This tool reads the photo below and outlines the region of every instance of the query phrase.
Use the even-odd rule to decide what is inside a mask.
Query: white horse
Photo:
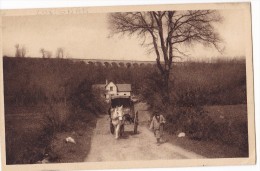
[[[112,108],[111,111],[111,117],[112,125],[114,126],[115,134],[115,139],[118,139],[120,135],[124,130],[124,122],[123,118],[124,114],[123,110],[123,106],[119,106],[121,107]]]

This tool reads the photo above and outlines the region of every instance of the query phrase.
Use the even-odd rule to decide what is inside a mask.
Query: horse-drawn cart
[[[110,130],[113,135],[115,133],[116,139],[124,133],[124,129],[126,124],[133,124],[133,133],[136,134],[137,134],[138,122],[138,111],[136,111],[135,112],[134,103],[129,96],[112,96],[111,99],[110,107],[108,113],[109,111],[110,121]]]

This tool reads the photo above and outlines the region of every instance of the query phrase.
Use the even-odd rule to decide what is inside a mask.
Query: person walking
[[[159,111],[155,111],[155,113],[154,117],[153,117],[150,125],[150,129],[154,131],[154,134],[156,138],[157,142],[156,141],[157,145],[160,145],[161,142],[164,142],[162,138],[164,129],[164,125],[166,122],[165,117],[164,119],[163,115],[159,114]]]

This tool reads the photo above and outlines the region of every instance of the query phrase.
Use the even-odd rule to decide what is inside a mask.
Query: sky
[[[153,61],[155,58],[155,54],[148,54],[146,48],[140,46],[141,40],[135,37],[117,36],[109,37],[110,31],[108,27],[107,14],[105,13],[90,13],[92,14],[76,15],[64,15],[20,16],[13,16],[3,17],[2,23],[3,46],[3,55],[11,56],[15,56],[15,44],[19,44],[27,49],[27,57],[41,57],[40,49],[42,48],[52,52],[54,57],[57,48],[63,48],[66,56],[70,58],[89,59],[103,59],[126,60],[132,60]],[[239,10],[221,10],[220,13],[224,19],[222,23],[216,25],[216,29],[224,41],[225,49],[222,55],[214,49],[210,48],[206,48],[200,45],[196,45],[193,47],[186,48],[192,59],[208,59],[218,57],[225,57],[232,58],[245,56],[245,35],[243,11]]]

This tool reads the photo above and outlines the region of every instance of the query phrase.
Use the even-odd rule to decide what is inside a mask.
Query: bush
[[[219,142],[225,144],[234,146],[240,149],[243,154],[248,155],[248,135],[247,120],[224,120],[220,122],[217,122],[212,119],[207,112],[206,112],[200,107],[169,107],[166,113],[166,118],[167,122],[165,126],[165,129],[168,133],[176,135],[181,132],[185,132],[187,137],[195,140],[214,141]]]
[[[247,127],[246,123],[241,123],[230,126],[226,123],[214,123],[205,111],[199,106],[212,105],[246,104],[246,82],[245,61],[219,61],[215,63],[192,62],[181,65],[174,65],[169,83],[170,91],[170,101],[166,104],[163,103],[161,91],[162,87],[162,76],[155,66],[136,65],[124,67],[120,63],[120,67],[115,64],[106,66],[91,64],[64,59],[52,59],[14,58],[4,57],[3,62],[5,107],[6,111],[15,107],[21,106],[30,108],[37,105],[43,106],[45,119],[44,125],[45,129],[45,133],[42,138],[48,140],[48,136],[52,135],[56,132],[71,129],[67,121],[86,120],[92,117],[89,113],[93,114],[106,113],[107,105],[101,97],[99,96],[100,92],[92,92],[92,85],[103,83],[107,79],[116,83],[131,83],[134,94],[139,95],[149,104],[152,110],[160,110],[166,117],[169,122],[166,126],[166,130],[173,134],[182,131],[186,131],[189,137],[203,140],[220,138],[221,141],[232,144],[236,143],[234,140],[236,136],[238,144],[247,144]],[[19,144],[19,140],[12,142],[11,135],[7,133],[7,146],[8,156],[14,155],[12,148],[13,144]],[[237,129],[244,133],[233,133]],[[82,110],[88,111],[86,115],[82,114]],[[225,131],[231,127],[232,131]],[[12,156],[7,159],[12,160]],[[37,146],[35,143],[30,145]],[[246,148],[245,145],[240,148]]]
[[[168,123],[167,123],[165,128],[167,132],[171,134],[175,134],[181,132],[185,132],[187,136],[193,139],[202,140],[209,140],[211,137],[211,131],[210,127],[214,122],[201,107],[184,107],[172,109],[172,107],[170,107],[166,117]]]
[[[48,131],[51,134],[49,135],[53,135],[54,133],[62,131],[66,125],[67,122],[71,115],[72,115],[72,111],[70,106],[63,103],[54,103],[45,106],[45,113],[43,122],[44,126]]]
[[[5,123],[11,128],[15,130],[15,131],[10,130],[6,132],[6,140],[7,164],[21,163],[19,164],[35,162],[39,157],[33,157],[39,154],[41,160],[42,155],[44,155],[45,151],[54,135],[58,132],[66,131],[70,129],[75,129],[75,122],[82,119],[87,122],[89,118],[93,118],[92,114],[98,114],[106,109],[104,100],[97,96],[97,93],[92,92],[91,85],[98,81],[98,72],[93,72],[93,66],[89,66],[84,63],[79,62],[79,63],[63,59],[52,59],[12,58],[4,57],[3,61],[4,65],[4,86],[5,106],[6,112],[16,108],[15,113],[21,113],[17,107],[21,107],[29,109],[31,113],[36,113],[34,109],[35,106],[40,106],[42,110],[39,112],[43,119],[26,123],[19,123],[19,125],[24,126],[29,125],[35,132],[32,134],[25,129],[17,128],[15,122]],[[42,128],[38,130],[35,129],[36,125],[33,123],[40,123]],[[24,117],[20,120],[27,120],[28,118]],[[81,112],[82,110],[88,111],[90,112]]]

